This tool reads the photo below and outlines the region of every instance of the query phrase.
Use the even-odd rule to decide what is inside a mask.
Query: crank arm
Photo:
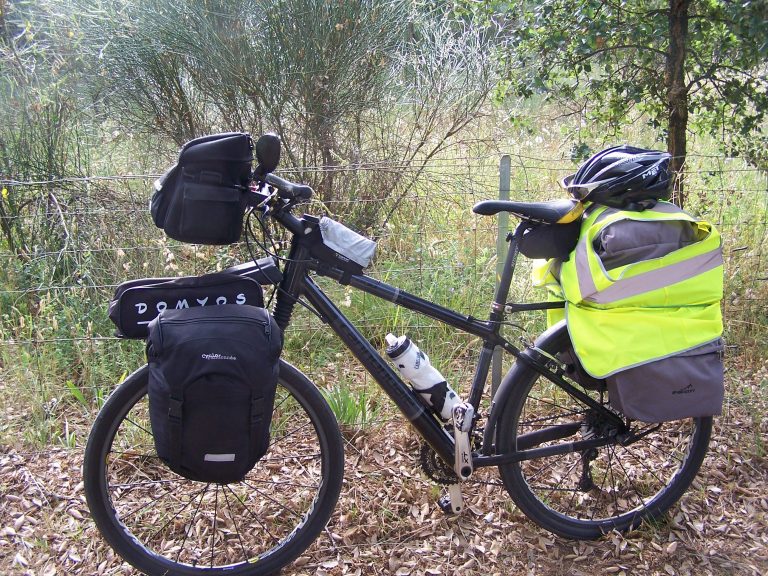
[[[454,471],[460,480],[465,480],[469,478],[473,472],[472,449],[471,451],[470,432],[474,417],[474,407],[469,403],[462,403],[457,405],[453,409],[453,419],[455,444]]]

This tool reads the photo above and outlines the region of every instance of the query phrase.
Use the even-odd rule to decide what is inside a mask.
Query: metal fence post
[[[497,251],[496,282],[497,288],[499,283],[507,253],[507,247],[506,237],[508,233],[509,223],[509,214],[501,211],[498,216]],[[509,200],[511,175],[511,157],[508,155],[503,155],[500,160],[499,171],[499,200]],[[492,396],[496,393],[502,377],[502,362],[503,352],[501,348],[496,347],[492,356],[491,374]]]

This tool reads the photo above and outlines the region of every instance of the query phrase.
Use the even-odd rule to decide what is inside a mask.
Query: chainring
[[[426,476],[436,483],[442,485],[458,484],[459,480],[452,468],[446,464],[426,442],[422,442],[420,449],[420,462],[423,470]]]

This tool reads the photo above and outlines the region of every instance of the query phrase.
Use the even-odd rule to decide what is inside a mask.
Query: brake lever
[[[269,186],[266,182],[255,180],[253,180],[250,186],[251,197],[248,201],[248,205],[255,209],[259,209],[267,212],[270,206],[273,202],[278,192],[274,187]]]
[[[268,184],[265,184],[269,189],[271,191],[269,195],[261,205],[265,215],[269,215],[270,213],[277,214],[281,213],[285,211],[289,212],[296,205],[301,202],[301,200],[293,197],[286,197],[280,189]]]

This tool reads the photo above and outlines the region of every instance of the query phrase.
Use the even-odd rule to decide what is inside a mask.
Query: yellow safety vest
[[[531,278],[533,286],[543,288],[547,291],[547,302],[564,302],[564,297],[563,290],[559,280],[560,269],[562,263],[560,259],[554,258],[547,260],[535,260],[533,266]],[[556,308],[546,310],[547,326],[550,327],[565,318],[565,308]]]
[[[576,353],[587,372],[594,377],[602,378],[617,372],[686,351],[715,340],[722,335],[722,318],[720,304],[723,294],[723,261],[720,235],[711,223],[690,216],[671,203],[659,202],[654,208],[640,212],[622,211],[593,204],[583,219],[579,241],[569,259],[561,264],[560,283],[566,303],[566,317],[570,336]],[[606,270],[594,247],[594,241],[603,228],[622,220],[647,221],[685,221],[693,224],[696,241],[662,257],[644,260]]]

